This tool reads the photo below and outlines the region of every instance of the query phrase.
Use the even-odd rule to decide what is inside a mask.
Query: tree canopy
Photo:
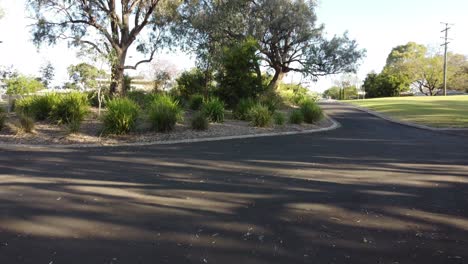
[[[179,1],[175,0],[88,0],[84,1],[66,0],[28,0],[28,4],[35,18],[35,23],[32,29],[33,39],[36,45],[47,44],[54,44],[63,39],[73,46],[92,49],[108,57],[112,71],[111,84],[111,92],[115,94],[124,94],[123,82],[125,69],[136,69],[141,63],[150,62],[164,39],[164,28],[175,7]],[[140,61],[133,65],[126,65],[126,59],[129,48],[136,43],[136,50],[148,55],[146,59]]]
[[[11,78],[6,81],[7,87],[7,94],[16,95],[24,95],[36,92],[44,88],[43,84],[35,78],[29,77],[22,75],[18,75]]]
[[[94,66],[86,63],[82,63],[75,65],[70,65],[67,70],[70,78],[75,86],[79,85],[83,88],[89,88],[94,89],[98,87],[98,78],[102,78],[106,76],[106,74],[104,71],[100,70]]]
[[[329,40],[325,39],[323,25],[318,25],[315,10],[315,1],[303,0],[233,0],[229,1],[209,0],[187,0],[182,8],[180,28],[186,36],[186,47],[196,49],[200,58],[211,63],[210,59],[229,41],[237,41],[252,37],[258,42],[260,58],[264,65],[274,73],[269,86],[275,88],[287,72],[298,72],[313,79],[326,75],[355,71],[358,62],[364,55],[364,51],[358,49],[356,42],[349,39],[347,35],[340,37],[336,36]]]

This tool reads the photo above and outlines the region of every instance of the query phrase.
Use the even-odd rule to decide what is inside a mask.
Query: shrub
[[[176,93],[180,96],[185,99],[189,99],[192,95],[197,94],[203,94],[208,95],[213,89],[212,84],[206,81],[214,79],[211,72],[205,72],[197,68],[182,73],[176,80],[177,86],[173,89],[173,93]]]
[[[230,108],[236,106],[239,102],[241,98],[256,98],[263,92],[265,87],[262,84],[262,77],[258,70],[260,65],[258,53],[259,46],[257,41],[252,38],[249,38],[241,42],[237,42],[227,46],[221,47],[220,60],[220,64],[216,76],[216,80],[219,85],[219,89],[217,90],[217,94]]]
[[[241,99],[236,107],[234,111],[234,117],[237,119],[247,121],[249,120],[249,112],[252,107],[256,104],[254,100],[250,98],[246,98],[248,99]]]
[[[269,109],[270,113],[273,113],[281,107],[282,103],[282,99],[275,93],[267,92],[269,93],[264,94],[260,99],[260,103],[265,106]]]
[[[286,118],[284,114],[280,112],[276,112],[273,116],[273,118],[275,125],[283,126],[285,124],[286,120]]]
[[[154,95],[148,94],[142,91],[129,91],[131,92],[127,92],[126,97],[131,100],[137,104],[141,107],[143,107],[147,106],[153,101],[154,97]]]
[[[269,107],[267,107],[263,105],[257,104],[250,109],[249,114],[249,118],[251,122],[252,125],[258,127],[265,127],[270,125],[272,120],[272,115],[268,108]]]
[[[323,114],[322,110],[319,105],[310,99],[307,99],[302,102],[300,106],[300,109],[304,117],[304,121],[307,123],[313,123],[319,121],[323,118]]]
[[[297,109],[292,111],[289,118],[289,122],[292,124],[302,124],[304,121],[304,116],[301,110],[300,110]]]
[[[63,124],[70,125],[70,130],[77,131],[82,122],[89,111],[89,103],[86,94],[75,92],[69,94],[63,95],[57,104],[54,108],[51,113],[51,119],[59,124]]]
[[[204,97],[200,94],[194,94],[196,95],[192,95],[189,102],[189,106],[191,110],[200,110],[202,108],[204,100]]]
[[[18,94],[19,95],[23,95],[33,93],[40,90],[44,89],[44,85],[39,81],[31,77],[24,76],[20,75],[20,76],[13,77],[6,81],[7,89],[6,93],[12,95]]]
[[[135,128],[139,112],[139,108],[137,104],[131,100],[127,98],[115,98],[117,99],[110,100],[107,104],[107,111],[103,119],[104,125],[104,129],[106,133],[119,134],[125,134],[131,131]]]
[[[156,97],[150,106],[149,119],[152,125],[153,129],[159,132],[167,132],[173,130],[177,122],[182,119],[183,112],[179,105],[177,101],[166,95]]]
[[[0,109],[0,132],[5,126],[7,116],[4,109],[1,106]]]
[[[224,122],[224,103],[217,98],[212,98],[207,101],[203,104],[202,110],[204,114],[209,120],[213,122],[220,123]]]
[[[33,108],[34,98],[32,97],[24,97],[26,98],[22,98],[15,101],[14,107],[15,111],[18,115],[29,116],[31,117],[33,114]]]
[[[31,133],[34,129],[35,123],[34,125],[34,120],[31,116],[24,114],[19,114],[19,118],[20,124],[22,130],[27,133]]]
[[[56,94],[52,93],[51,94],[47,94],[43,96],[36,96],[23,98],[17,101],[15,105],[15,110],[18,114],[25,115],[40,121],[45,120],[49,118],[54,108],[56,107],[60,100],[60,96]]]
[[[60,101],[60,97],[59,95],[54,93],[50,93],[43,96],[39,96],[33,97],[32,112],[33,117],[37,120],[45,120],[50,117],[51,114],[55,107],[57,106]]]
[[[209,122],[207,117],[201,112],[197,112],[193,117],[191,123],[192,129],[197,130],[207,130],[209,125]]]

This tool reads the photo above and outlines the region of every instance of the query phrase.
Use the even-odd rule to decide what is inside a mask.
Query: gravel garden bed
[[[78,132],[74,133],[70,133],[67,127],[48,123],[49,122],[36,122],[33,133],[25,133],[21,131],[19,124],[18,118],[15,113],[8,114],[8,120],[5,127],[0,133],[0,144],[48,145],[75,145],[80,144],[87,145],[91,144],[112,146],[113,145],[133,143],[146,143],[168,141],[204,138],[211,138],[235,136],[287,132],[299,132],[329,127],[332,125],[332,121],[326,118],[314,124],[306,124],[296,125],[288,123],[282,126],[277,126],[273,125],[266,128],[259,128],[251,126],[249,122],[236,120],[230,118],[230,113],[226,113],[226,118],[224,123],[211,123],[207,131],[196,131],[191,129],[190,124],[191,117],[193,113],[187,111],[183,122],[177,124],[174,131],[166,133],[159,133],[151,131],[149,124],[141,121],[136,131],[122,136],[102,134],[102,123],[97,115],[97,109],[93,108],[91,113],[83,122]],[[285,114],[290,110],[284,110]]]

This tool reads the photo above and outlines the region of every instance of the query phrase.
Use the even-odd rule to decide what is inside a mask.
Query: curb
[[[337,129],[341,127],[341,124],[332,118],[325,114],[326,118],[332,122],[332,125],[328,127],[309,130],[301,131],[278,132],[274,133],[253,134],[245,135],[228,136],[187,139],[175,140],[134,143],[125,143],[112,145],[92,144],[81,144],[59,145],[55,144],[49,145],[16,144],[4,144],[0,145],[0,148],[4,147],[7,148],[16,148],[39,149],[45,148],[58,149],[85,148],[106,148],[150,146],[165,145],[184,144],[204,142],[225,141],[225,140],[244,139],[257,138],[282,136],[310,134],[329,131]]]
[[[342,105],[348,106],[375,116],[385,120],[391,122],[401,125],[410,127],[415,128],[432,131],[439,132],[448,132],[467,131],[468,133],[468,128],[437,128],[419,124],[412,123],[404,121],[401,121],[388,116],[369,109],[358,106],[351,104],[340,102],[335,102]]]

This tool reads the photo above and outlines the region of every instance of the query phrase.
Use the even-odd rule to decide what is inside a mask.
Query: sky
[[[319,0],[317,14],[319,22],[325,24],[327,36],[340,35],[347,31],[350,37],[357,40],[359,47],[367,50],[367,56],[361,63],[358,73],[358,77],[363,80],[370,71],[380,72],[384,66],[386,58],[393,47],[412,41],[429,46],[432,50],[441,51],[443,25],[439,22],[447,22],[454,24],[448,34],[452,39],[448,49],[453,52],[468,55],[468,17],[466,13],[468,6],[468,0],[379,0]],[[37,75],[39,68],[49,60],[56,68],[56,76],[55,85],[67,81],[66,68],[71,64],[77,63],[81,61],[76,56],[76,50],[68,48],[67,43],[62,43],[53,47],[44,47],[38,50],[30,41],[31,35],[28,26],[32,22],[26,18],[25,5],[25,0],[0,0],[0,4],[5,10],[5,16],[0,22],[0,50],[0,65],[13,65],[22,73],[29,75]],[[158,58],[172,62],[181,70],[190,68],[194,66],[193,57],[186,54],[161,52]],[[316,83],[309,84],[310,89],[320,92],[330,87],[338,76],[331,76],[320,80]],[[286,79],[290,81],[300,81],[302,77],[295,75]],[[129,63],[138,58],[136,54],[129,59]],[[138,70],[145,71],[145,65]]]

